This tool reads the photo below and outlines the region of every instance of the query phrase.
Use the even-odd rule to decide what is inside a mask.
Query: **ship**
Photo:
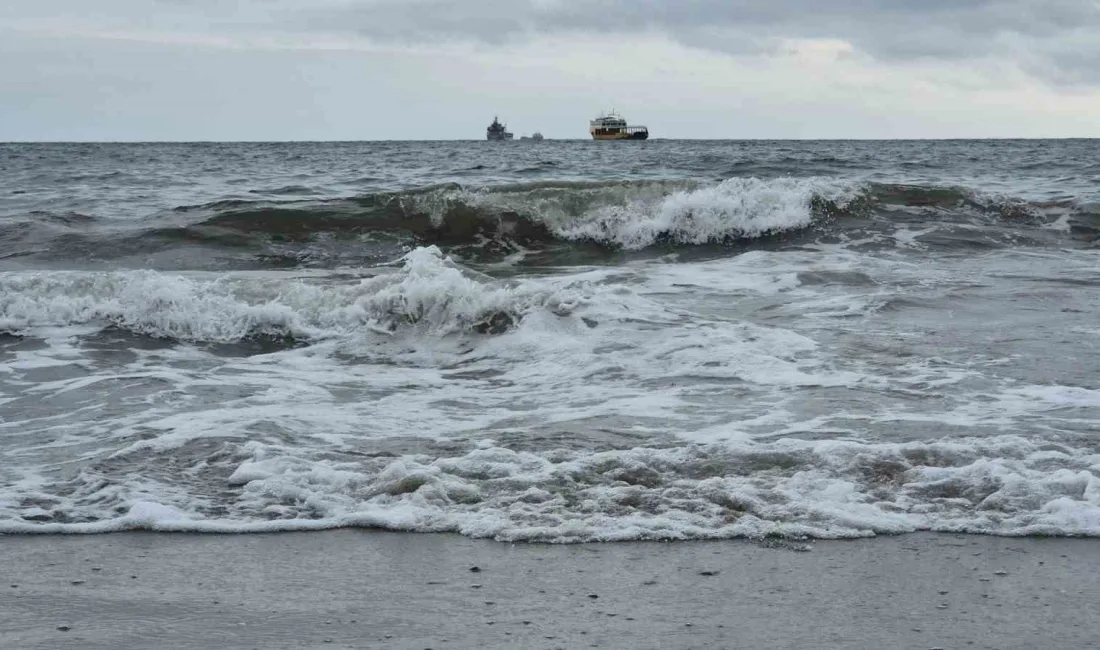
[[[634,126],[628,125],[625,119],[613,111],[591,120],[590,125],[590,133],[595,140],[617,140],[621,139],[638,140],[644,140],[648,138],[648,130],[646,126]]]
[[[536,132],[531,136],[521,136],[521,140],[542,141],[544,138],[540,132]]]
[[[493,121],[486,130],[486,134],[487,140],[494,141],[513,140],[513,134],[507,131],[505,125],[500,123],[497,116],[495,116]]]

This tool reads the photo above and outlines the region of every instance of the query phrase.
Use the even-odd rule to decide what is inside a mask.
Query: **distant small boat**
[[[487,127],[486,134],[487,140],[494,141],[513,140],[513,134],[507,131],[505,125],[499,122],[498,118],[495,115],[493,122]]]
[[[616,140],[620,139],[643,140],[648,139],[648,130],[646,126],[631,126],[627,124],[626,120],[613,112],[602,115],[590,121],[590,133],[595,140]]]
[[[532,136],[528,137],[529,136],[521,136],[520,140],[525,140],[540,141],[544,139],[541,133],[535,132]]]

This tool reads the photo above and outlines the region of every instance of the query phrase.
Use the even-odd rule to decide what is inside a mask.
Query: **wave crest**
[[[89,257],[112,258],[150,254],[168,248],[204,247],[231,264],[244,258],[276,266],[329,266],[386,260],[411,246],[436,245],[465,258],[483,260],[541,251],[595,255],[663,247],[721,245],[743,248],[838,234],[862,241],[892,234],[899,223],[934,226],[938,234],[925,239],[934,245],[980,247],[1015,245],[1022,237],[1031,243],[1063,242],[1067,236],[1086,242],[1097,240],[1096,218],[1089,204],[1073,198],[1031,201],[965,187],[876,183],[818,177],[780,178],[737,177],[715,182],[696,180],[545,181],[470,187],[452,183],[338,199],[228,200],[180,208],[154,217],[139,230],[100,232],[86,224],[60,226],[51,220],[26,220],[0,224],[0,240],[13,249],[8,255],[61,256],[56,251],[86,250]]]
[[[289,280],[278,276],[236,278],[229,276],[208,280],[149,271],[124,271],[100,273],[61,272],[0,275],[0,332],[24,334],[45,328],[80,326],[112,327],[147,336],[204,343],[231,343],[262,338],[289,342],[312,341],[371,332],[388,334],[414,327],[418,333],[440,336],[461,332],[500,333],[517,323],[530,310],[543,308],[565,316],[581,296],[568,289],[559,290],[531,283],[506,284],[462,268],[432,246],[414,249],[400,260],[401,268],[348,284],[316,284],[304,279]]]
[[[695,181],[545,182],[474,188],[450,184],[404,192],[372,194],[353,199],[306,204],[213,204],[201,207],[217,213],[185,230],[193,237],[213,231],[258,234],[293,240],[308,238],[318,233],[408,232],[426,243],[449,244],[473,243],[480,238],[507,238],[522,244],[557,241],[588,241],[615,248],[640,249],[659,243],[698,244],[753,238],[806,227],[816,219],[842,210],[863,191],[855,184],[824,179],[779,179],[732,178],[710,186]]]
[[[846,207],[859,195],[856,186],[817,179],[793,179],[783,178],[766,181],[754,178],[732,178],[711,187],[676,191],[655,201],[641,201],[599,209],[583,217],[551,226],[560,237],[573,240],[586,239],[630,249],[644,248],[659,242],[683,244],[700,244],[722,242],[735,239],[749,239],[808,227],[819,216],[833,214]]]

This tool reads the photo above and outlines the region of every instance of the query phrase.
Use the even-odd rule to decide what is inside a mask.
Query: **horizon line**
[[[108,140],[86,139],[0,140],[0,144],[211,144],[297,144],[338,143],[423,143],[446,142],[492,142],[496,144],[507,142],[524,142],[520,139],[499,142],[476,138],[431,139],[243,139],[239,140],[225,139],[126,139]],[[1022,140],[1033,141],[1058,140],[1098,140],[1100,136],[946,136],[942,137],[806,137],[799,138],[785,137],[722,137],[708,138],[690,137],[674,138],[666,137],[652,138],[642,141],[629,141],[635,144],[654,141],[745,142],[845,142],[849,141],[870,142],[935,141],[1001,141]],[[553,141],[568,142],[601,142],[591,138],[560,138],[544,137],[541,142]]]

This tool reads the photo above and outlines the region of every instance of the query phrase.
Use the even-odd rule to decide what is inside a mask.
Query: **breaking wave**
[[[180,209],[179,212],[215,212],[213,216],[176,233],[180,236],[204,238],[218,231],[263,235],[292,240],[308,238],[318,233],[404,232],[434,243],[466,243],[478,237],[507,237],[522,243],[554,241],[587,241],[623,249],[641,249],[656,243],[695,244],[754,238],[804,228],[818,218],[841,211],[859,194],[853,184],[819,179],[780,179],[732,178],[711,186],[689,181],[624,182],[620,183],[544,182],[477,188],[449,185],[396,193],[384,193],[310,204],[256,204],[234,201]]]
[[[231,201],[181,208],[176,212],[209,214],[202,222],[160,234],[191,238],[264,236],[289,241],[307,240],[320,234],[351,235],[389,233],[410,235],[423,242],[444,245],[470,243],[486,238],[505,238],[526,245],[558,241],[590,242],[616,249],[637,250],[658,244],[695,245],[754,239],[801,230],[836,219],[859,220],[884,210],[901,209],[944,212],[946,221],[968,215],[991,218],[996,222],[1048,225],[1052,214],[1070,211],[1090,223],[1088,206],[1078,206],[1075,201],[1032,202],[960,187],[862,183],[824,178],[770,178],[737,177],[710,184],[697,181],[537,182],[473,188],[452,184],[319,202],[270,203]],[[1086,231],[1095,224],[1082,223]]]
[[[545,181],[473,187],[453,183],[334,199],[297,198],[254,200],[235,199],[182,207],[150,217],[141,225],[99,231],[96,218],[85,215],[38,213],[0,224],[1,257],[35,255],[71,258],[102,259],[146,255],[168,248],[184,252],[190,245],[219,250],[221,255],[257,259],[269,266],[328,266],[389,259],[404,247],[433,245],[466,251],[481,258],[547,249],[638,252],[658,246],[751,245],[798,242],[831,235],[880,236],[893,230],[899,221],[931,225],[948,234],[938,242],[947,246],[1010,246],[1039,238],[1093,242],[1100,233],[1095,205],[1071,200],[1033,202],[961,187],[863,183],[819,177],[795,178],[736,177],[713,183],[693,180],[599,181]]]
[[[529,283],[504,283],[459,267],[433,246],[414,250],[403,257],[401,269],[345,284],[276,278],[222,278],[207,280],[150,271],[16,273],[0,275],[0,333],[23,334],[43,329],[79,325],[115,328],[150,337],[206,343],[229,343],[257,339],[283,339],[289,343],[314,341],[369,332],[388,334],[411,327],[418,333],[440,336],[457,332],[500,333],[533,309],[547,309],[564,316],[583,295],[571,289],[558,290]]]

